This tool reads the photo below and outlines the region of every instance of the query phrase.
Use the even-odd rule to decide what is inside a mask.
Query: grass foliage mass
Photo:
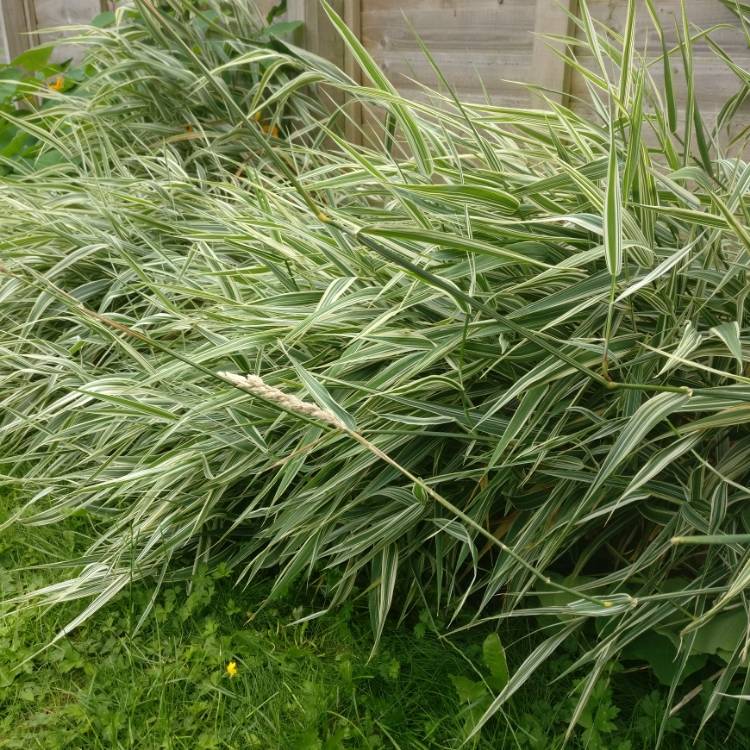
[[[36,148],[21,160],[6,157],[0,192],[0,486],[19,501],[5,523],[47,525],[84,515],[96,530],[89,546],[60,567],[67,577],[10,599],[13,607],[85,600],[58,636],[65,635],[139,580],[154,590],[217,568],[241,585],[272,578],[271,601],[305,582],[313,616],[340,608],[356,592],[367,597],[376,644],[392,618],[427,610],[449,630],[537,617],[542,637],[509,674],[502,649],[489,659],[488,700],[464,685],[475,734],[566,644],[589,642],[564,669],[585,670],[567,723],[580,726],[619,658],[647,661],[668,690],[655,741],[669,733],[670,712],[701,677],[711,677],[701,722],[721,713],[744,726],[748,644],[750,401],[748,281],[750,166],[726,133],[747,92],[750,79],[711,38],[682,19],[678,45],[656,60],[643,60],[634,32],[636,10],[658,18],[651,2],[631,4],[622,36],[593,22],[583,1],[569,60],[589,87],[588,110],[553,103],[525,110],[459,101],[446,86],[418,101],[404,100],[341,21],[331,14],[365,75],[364,84],[284,40],[288,27],[267,30],[238,2],[228,16],[210,3],[174,2],[170,13],[144,1],[80,35],[90,50],[87,76],[70,90],[38,92],[45,104],[13,119]],[[739,91],[711,124],[703,118],[692,82],[693,45],[707,42],[738,80]],[[229,385],[217,372],[249,374],[332,415],[329,423]],[[353,100],[366,111],[361,145],[341,136]],[[687,107],[678,109],[669,61],[685,66]],[[159,594],[144,600],[137,619],[146,623]],[[585,69],[575,54],[586,50],[593,64]]]

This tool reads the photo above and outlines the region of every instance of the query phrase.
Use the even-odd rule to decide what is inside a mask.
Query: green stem
[[[608,390],[634,390],[648,392],[661,392],[682,394],[692,396],[693,392],[692,389],[686,386],[665,386],[653,384],[626,383],[613,381],[609,381],[606,386]]]

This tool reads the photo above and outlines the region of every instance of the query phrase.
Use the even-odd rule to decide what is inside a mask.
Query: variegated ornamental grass
[[[374,632],[381,632],[388,613],[426,605],[460,623],[546,614],[558,616],[537,649],[517,668],[479,725],[496,712],[565,638],[597,621],[597,645],[576,664],[588,670],[579,711],[609,660],[651,628],[670,634],[680,647],[671,700],[680,701],[683,666],[702,633],[736,622],[750,578],[750,403],[748,283],[750,167],[723,135],[739,100],[728,103],[715,125],[703,118],[689,77],[687,117],[679,117],[671,78],[653,80],[670,65],[642,59],[633,32],[637,3],[632,2],[624,37],[596,25],[582,5],[579,26],[596,67],[582,71],[592,94],[589,114],[565,108],[509,109],[432,92],[430,103],[404,100],[336,18],[367,80],[360,86],[326,63],[280,41],[256,42],[245,17],[177,24],[143,2],[141,22],[122,10],[114,27],[83,32],[98,74],[70,94],[46,93],[52,105],[24,121],[39,139],[47,167],[18,169],[0,183],[0,467],[3,485],[19,497],[19,514],[6,522],[57,523],[74,512],[90,515],[97,538],[63,581],[16,603],[89,599],[71,628],[137,579],[187,578],[201,560],[231,564],[239,585],[257,576],[274,576],[278,592],[306,580],[316,607],[336,607],[358,586],[369,586]],[[314,85],[322,82],[360,101],[383,126],[353,146],[338,135],[336,114],[316,103]],[[726,693],[743,693],[748,634],[740,627],[713,683],[706,719]],[[684,22],[679,47],[665,52],[690,64],[693,41],[706,35]],[[248,392],[228,384],[231,374],[259,376],[272,390]],[[746,92],[750,74],[725,60]]]

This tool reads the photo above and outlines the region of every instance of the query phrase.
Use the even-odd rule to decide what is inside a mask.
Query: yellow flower
[[[64,76],[60,75],[52,82],[48,83],[48,87],[52,90],[57,91],[61,91],[64,85]]]
[[[236,660],[230,660],[226,666],[226,673],[230,679],[235,677],[238,672],[238,668]]]
[[[267,121],[264,121],[260,111],[257,111],[254,116],[254,120],[259,124],[260,128],[263,133],[271,135],[273,137],[278,138],[280,134],[278,127]]]
[[[265,123],[261,123],[261,128],[263,132],[270,135],[275,138],[279,138],[279,130],[277,126],[273,125],[273,126]]]

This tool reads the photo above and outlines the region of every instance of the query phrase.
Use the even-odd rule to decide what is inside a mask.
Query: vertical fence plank
[[[329,19],[319,0],[288,0],[287,11],[287,19],[301,21],[304,25],[298,42],[308,50],[334,63],[353,78],[359,81],[360,71],[335,28]],[[338,92],[327,91],[335,106],[344,106],[347,116],[345,131],[348,138],[353,141],[360,141],[361,135],[362,109],[358,102],[354,102],[344,105],[344,97]],[[359,38],[361,34],[361,0],[329,0],[330,5]]]
[[[322,6],[318,0],[288,0],[287,11],[287,16],[289,20],[301,21],[304,25],[301,35],[301,41],[305,48],[333,62],[341,67],[344,67],[344,45],[338,34],[328,18]],[[330,4],[337,13],[343,17],[345,0],[331,0]]]
[[[362,105],[358,102],[353,102],[347,106],[347,112],[350,118],[346,123],[346,136],[350,142],[361,143],[362,137],[361,127],[363,122]],[[360,40],[362,36],[361,11],[362,0],[344,0],[344,19],[347,25]],[[362,83],[361,69],[348,49],[344,49],[344,55],[343,66],[346,73],[358,83]]]
[[[549,99],[565,104],[570,91],[571,71],[555,52],[551,45],[557,46],[558,51],[562,51],[562,45],[556,45],[543,35],[570,36],[573,30],[573,25],[569,15],[577,12],[578,0],[537,0],[535,18],[534,39],[531,69],[533,73],[533,82],[548,90]]]
[[[38,43],[37,34],[29,34],[37,28],[35,9],[33,0],[0,0],[0,11],[4,35],[3,44],[8,60],[11,60],[30,47]]]

